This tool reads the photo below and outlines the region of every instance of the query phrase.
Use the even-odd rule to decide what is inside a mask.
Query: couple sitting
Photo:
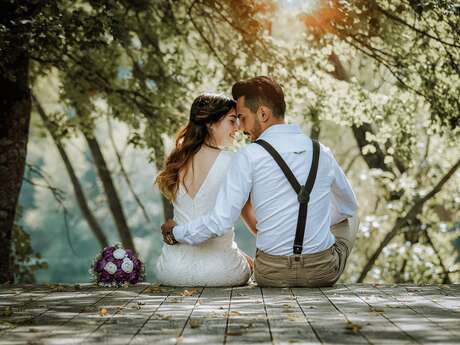
[[[179,134],[175,148],[167,159],[165,168],[156,179],[161,191],[174,204],[174,220],[169,220],[161,226],[165,244],[156,265],[156,275],[161,284],[177,286],[233,286],[246,284],[253,273],[258,286],[291,286],[308,287],[331,286],[340,278],[353,246],[358,227],[356,198],[348,181],[329,149],[304,135],[297,125],[286,124],[284,119],[285,103],[282,88],[270,77],[258,77],[238,82],[232,88],[233,100],[221,95],[206,94],[198,97],[192,104],[189,122]],[[257,250],[255,260],[240,251],[234,241],[233,225],[240,216],[255,235]],[[234,153],[220,149],[231,144],[238,128],[251,138],[252,143]]]

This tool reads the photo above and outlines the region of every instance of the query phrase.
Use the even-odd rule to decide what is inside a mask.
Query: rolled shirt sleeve
[[[192,245],[196,245],[212,237],[216,237],[221,236],[231,229],[239,217],[242,209],[248,199],[252,186],[252,166],[245,148],[243,148],[233,156],[229,168],[218,193],[215,206],[210,212],[188,223],[175,226],[173,230],[174,237],[178,242]]]

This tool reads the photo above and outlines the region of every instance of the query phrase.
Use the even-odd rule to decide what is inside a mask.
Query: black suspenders
[[[254,141],[267,150],[279,166],[285,175],[292,187],[298,195],[299,209],[296,232],[293,249],[294,254],[302,254],[304,235],[307,217],[307,213],[310,194],[313,188],[317,173],[319,160],[320,148],[319,143],[315,140],[312,139],[313,145],[313,156],[312,165],[305,185],[302,187],[286,163],[275,149],[267,142],[261,139]]]

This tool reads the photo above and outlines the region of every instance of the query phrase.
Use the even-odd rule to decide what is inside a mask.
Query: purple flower
[[[113,247],[108,247],[104,248],[102,255],[102,256],[111,255],[112,255],[115,249],[115,247],[111,246]]]
[[[103,271],[100,276],[100,281],[104,283],[108,283],[112,282],[112,277],[108,272],[104,271]]]
[[[118,270],[114,275],[115,281],[118,283],[122,283],[126,281],[127,281],[128,275],[127,277],[126,273],[121,270]]]
[[[128,278],[129,282],[129,283],[133,284],[136,284],[138,282],[139,278],[139,274],[136,272],[134,271],[130,273]]]
[[[107,262],[105,259],[101,259],[99,260],[98,260],[95,266],[95,271],[99,273],[103,271],[105,266]]]
[[[115,259],[111,260],[117,267],[119,269],[121,269],[121,267],[123,260],[121,259]]]
[[[92,269],[93,272],[97,278],[97,283],[109,284],[114,282],[120,285],[126,283],[135,284],[144,279],[143,264],[136,256],[132,249],[125,249],[126,254],[124,259],[115,259],[114,255],[114,251],[118,249],[124,249],[119,245],[113,246],[105,247],[99,255],[94,259]],[[127,256],[133,263],[133,270],[129,273],[124,272],[121,268],[123,261]],[[114,264],[116,268],[115,274],[111,274],[104,269],[108,263]]]

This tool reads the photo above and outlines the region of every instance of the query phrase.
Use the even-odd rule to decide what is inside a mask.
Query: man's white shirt
[[[252,143],[239,150],[234,156],[225,177],[219,191],[214,209],[189,223],[175,226],[173,232],[177,241],[193,245],[200,243],[212,237],[220,236],[231,229],[240,216],[242,208],[250,196],[257,221],[257,230],[256,247],[266,253],[274,255],[292,255],[299,208],[297,196],[281,169],[269,153],[258,144]],[[320,252],[332,246],[336,240],[330,230],[331,224],[335,224],[356,214],[358,208],[356,198],[349,182],[329,149],[320,143],[320,155],[316,180],[310,198],[304,239],[303,254]],[[312,165],[312,140],[303,134],[299,126],[288,124],[272,125],[259,136],[275,148],[293,172],[300,184],[304,185]]]

